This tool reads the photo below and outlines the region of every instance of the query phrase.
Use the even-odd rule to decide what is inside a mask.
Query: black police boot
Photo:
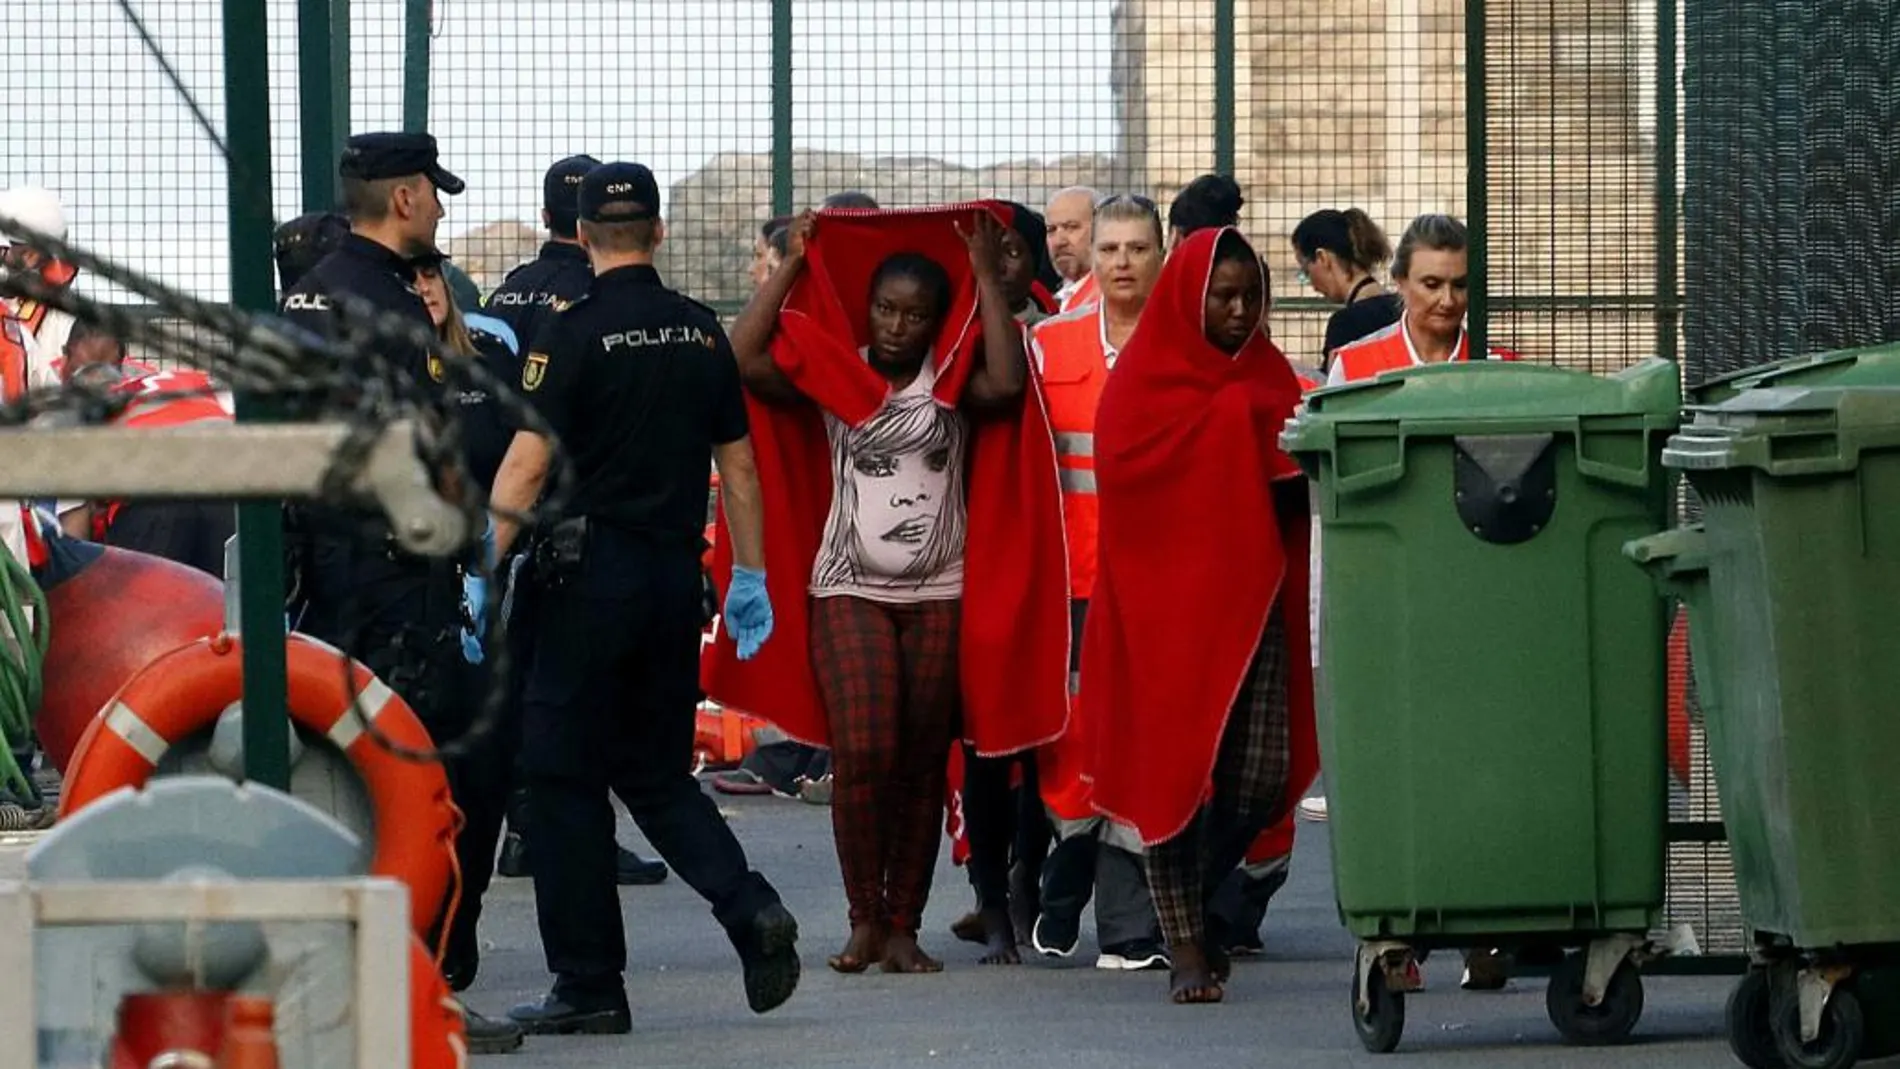
[[[441,966],[442,975],[452,991],[458,993],[465,991],[473,984],[479,969],[479,945],[472,933],[466,936],[458,931],[451,938],[445,952]]]
[[[541,1035],[568,1035],[577,1034],[610,1035],[625,1034],[631,1032],[631,1017],[624,990],[611,993],[564,992],[558,982],[554,990],[536,1001],[519,1005],[509,1011],[509,1018],[526,1033]]]
[[[797,922],[783,904],[775,902],[760,910],[745,927],[731,932],[733,942],[740,955],[744,972],[744,985],[749,1006],[756,1013],[763,1014],[780,1006],[794,994],[801,976],[801,964],[796,948],[798,933]]]
[[[468,1052],[473,1055],[512,1053],[523,1045],[525,1032],[522,1026],[511,1020],[497,1020],[485,1017],[463,1006],[463,1011]]]
[[[521,878],[529,875],[526,863],[526,841],[521,833],[510,828],[504,838],[497,864],[497,874],[505,878]]]
[[[620,846],[617,851],[616,877],[620,886],[647,886],[659,884],[666,880],[669,874],[668,866],[662,861],[645,859],[635,852]]]
[[[528,793],[525,788],[518,786],[510,790],[506,805],[506,830],[497,864],[497,874],[505,878],[520,878],[528,876],[525,834],[528,828]]]

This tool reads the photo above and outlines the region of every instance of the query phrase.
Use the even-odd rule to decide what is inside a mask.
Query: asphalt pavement
[[[1348,1015],[1353,943],[1340,926],[1332,900],[1325,825],[1303,824],[1290,881],[1274,902],[1265,927],[1266,955],[1238,963],[1224,1005],[1176,1007],[1165,1000],[1166,973],[1109,973],[1093,968],[1092,923],[1072,962],[980,967],[976,947],[957,942],[946,929],[972,902],[966,876],[943,860],[926,920],[924,948],[946,961],[946,972],[934,976],[835,975],[824,964],[848,931],[827,810],[787,799],[719,799],[757,867],[776,883],[801,924],[805,980],[795,998],[773,1014],[755,1017],[745,1007],[736,960],[701,899],[675,877],[658,887],[622,889],[630,945],[628,983],[635,1033],[620,1037],[530,1037],[520,1053],[478,1059],[496,1069],[598,1066],[871,1069],[978,1067],[1022,1069],[1152,1069],[1157,1066],[1280,1067],[1396,1066],[1567,1069],[1598,1067],[1700,1069],[1735,1065],[1722,1038],[1722,1006],[1733,979],[1648,977],[1645,1014],[1629,1044],[1610,1049],[1564,1046],[1545,1014],[1543,979],[1518,979],[1502,994],[1459,992],[1456,954],[1435,955],[1425,967],[1429,990],[1409,998],[1406,1038],[1396,1054],[1377,1058],[1361,1048]],[[549,981],[537,941],[531,887],[526,880],[497,880],[483,918],[484,962],[468,1003],[490,1015],[543,993]],[[622,841],[652,854],[629,824]]]

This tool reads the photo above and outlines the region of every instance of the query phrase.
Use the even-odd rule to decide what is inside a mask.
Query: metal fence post
[[[1465,0],[1466,115],[1468,263],[1469,275],[1468,344],[1471,359],[1482,359],[1487,350],[1489,305],[1488,282],[1488,166],[1486,50],[1486,0]]]
[[[337,0],[298,0],[298,52],[302,197],[305,211],[329,211],[337,205],[335,163],[347,137],[349,89],[348,84],[348,0],[342,1],[343,14],[339,23],[336,14]],[[343,78],[336,78],[340,65]]]
[[[231,294],[234,307],[266,313],[274,308],[272,244],[273,208],[269,98],[269,66],[266,0],[224,0],[223,41],[229,157]],[[289,789],[289,757],[283,610],[284,595],[282,522],[279,507],[268,502],[244,503],[239,510],[239,570],[242,577],[241,633],[244,637],[242,660],[245,716],[243,730],[246,779],[280,789]],[[272,415],[257,397],[238,395],[238,419],[247,422]]]
[[[403,128],[405,132],[425,132],[428,126],[430,79],[432,14],[433,0],[406,0],[403,98],[402,102]]]
[[[1673,361],[1679,359],[1678,342],[1682,314],[1679,281],[1680,204],[1678,186],[1679,111],[1677,104],[1678,0],[1656,0],[1657,73],[1656,128],[1656,253],[1657,353]]]
[[[1234,0],[1214,0],[1214,62],[1215,66],[1214,171],[1220,175],[1236,176],[1236,6]]]
[[[772,160],[772,211],[774,215],[787,215],[793,211],[794,183],[793,152],[793,17],[792,0],[771,0],[772,10],[771,72]]]

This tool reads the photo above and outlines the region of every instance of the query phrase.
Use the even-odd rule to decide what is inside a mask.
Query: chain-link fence
[[[575,152],[649,162],[666,188],[671,234],[663,266],[681,288],[729,309],[744,298],[753,238],[767,217],[855,188],[894,206],[993,194],[1036,204],[1071,183],[1168,199],[1195,176],[1214,170],[1235,175],[1249,200],[1242,220],[1275,269],[1275,333],[1293,355],[1313,358],[1329,308],[1298,284],[1288,235],[1315,209],[1361,206],[1396,239],[1412,216],[1434,210],[1472,217],[1490,266],[1473,315],[1493,340],[1532,359],[1606,370],[1675,346],[1675,0],[1460,0],[989,0],[965,5],[857,0],[555,0],[528,6],[496,0],[269,0],[270,99],[277,217],[288,218],[324,189],[322,150],[349,130],[427,126],[471,189],[450,204],[446,244],[484,290],[535,250],[541,173],[550,161]],[[77,239],[199,294],[228,292],[225,161],[190,109],[224,129],[219,0],[176,0],[144,10],[130,0],[21,0],[0,13],[6,40],[35,42],[36,64],[9,65],[4,179],[50,185],[65,197]],[[1472,50],[1481,48],[1483,80],[1467,78]]]

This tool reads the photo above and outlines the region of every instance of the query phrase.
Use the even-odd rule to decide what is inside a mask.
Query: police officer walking
[[[386,522],[338,509],[313,507],[302,514],[300,584],[307,605],[299,630],[340,647],[365,664],[409,704],[436,740],[452,739],[465,731],[470,712],[461,644],[463,586],[454,561],[413,556],[398,548]],[[444,214],[439,194],[460,195],[465,183],[440,165],[435,139],[428,134],[374,133],[350,138],[340,163],[343,206],[351,229],[338,246],[291,286],[283,307],[285,318],[322,336],[336,336],[341,299],[347,295],[433,331],[432,321],[415,282],[414,258],[434,252],[437,227]],[[466,1013],[471,1053],[503,1053],[520,1047],[523,1033],[515,1024]],[[427,349],[401,342],[379,356],[420,385],[433,383]],[[453,764],[448,769],[452,791],[460,797],[469,790]],[[414,911],[441,910],[444,904],[417,902]]]
[[[485,301],[484,311],[509,324],[523,344],[532,344],[549,318],[558,310],[585,296],[594,279],[593,267],[577,236],[578,190],[583,177],[601,163],[590,155],[575,155],[555,162],[544,175],[542,220],[549,234],[536,259],[515,267]],[[506,807],[508,828],[495,869],[504,877],[527,876],[527,816],[525,787],[517,782]],[[649,885],[663,882],[669,873],[664,863],[645,859],[622,846],[617,852],[616,876],[621,885]],[[532,658],[532,629],[518,626],[509,631],[511,660],[525,666]],[[518,709],[522,674],[512,675],[511,709]],[[525,592],[513,591],[513,602],[524,617],[529,613]],[[511,738],[518,736],[518,717],[507,727]]]
[[[626,947],[614,876],[614,818],[608,795],[617,795],[665,860],[708,902],[742,961],[748,1004],[762,1014],[787,1001],[798,983],[797,924],[771,885],[750,867],[741,845],[691,773],[697,701],[701,617],[700,550],[709,466],[717,461],[737,561],[723,617],[746,657],[770,636],[773,616],[764,585],[758,481],[735,356],[712,310],[663,286],[652,259],[664,235],[657,182],[643,165],[616,162],[591,170],[579,187],[579,234],[597,274],[589,295],[554,316],[527,355],[521,385],[573,460],[575,489],[562,517],[534,535],[533,564],[540,591],[525,707],[524,765],[529,777],[537,913],[548,966],[556,978],[551,993],[510,1013],[533,1033],[625,1033],[632,1027],[623,981]],[[505,552],[518,536],[517,518],[537,502],[549,467],[550,441],[526,430],[517,435],[495,483],[497,545]]]

